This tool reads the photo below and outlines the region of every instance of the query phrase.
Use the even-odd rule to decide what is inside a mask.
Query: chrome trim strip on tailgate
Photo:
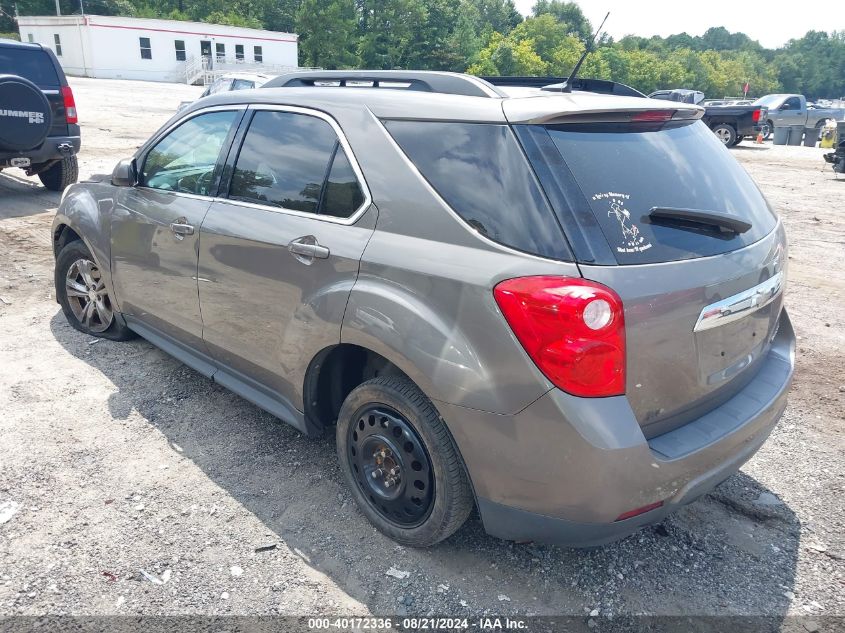
[[[783,272],[780,271],[767,280],[747,290],[704,307],[701,312],[693,331],[698,332],[707,330],[736,321],[770,304],[783,289]]]

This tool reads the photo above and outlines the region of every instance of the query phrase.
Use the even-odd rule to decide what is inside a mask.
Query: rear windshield
[[[31,81],[40,87],[57,88],[60,84],[57,74],[51,59],[43,50],[0,46],[0,74],[11,74],[20,76]]]
[[[715,255],[738,249],[757,241],[773,230],[777,221],[752,179],[702,122],[664,124],[575,124],[546,126],[547,132],[564,161],[553,176],[570,188],[576,183],[581,195],[572,197],[578,205],[588,204],[618,264],[640,264],[679,260]],[[728,213],[750,223],[752,227],[743,234],[723,233],[695,224],[651,222],[647,215],[655,207]],[[568,168],[570,174],[559,173]]]

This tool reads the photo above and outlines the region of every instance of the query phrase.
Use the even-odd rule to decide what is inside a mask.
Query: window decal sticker
[[[591,200],[596,201],[605,200],[608,206],[607,214],[611,217],[615,217],[620,226],[622,244],[616,246],[616,250],[621,253],[633,253],[646,251],[652,247],[651,242],[646,242],[636,224],[632,221],[630,212],[625,206],[631,195],[614,192],[605,192],[593,195]]]

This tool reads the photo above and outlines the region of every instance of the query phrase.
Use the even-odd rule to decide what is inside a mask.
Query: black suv
[[[81,146],[80,131],[73,94],[58,60],[50,49],[37,44],[0,39],[0,170],[11,167],[23,168],[28,175],[38,175],[45,187],[59,192],[76,181],[78,176],[77,154]]]

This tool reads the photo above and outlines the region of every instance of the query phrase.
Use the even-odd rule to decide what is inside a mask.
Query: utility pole
[[[56,15],[61,17],[61,13],[60,4],[59,0],[55,0]]]

